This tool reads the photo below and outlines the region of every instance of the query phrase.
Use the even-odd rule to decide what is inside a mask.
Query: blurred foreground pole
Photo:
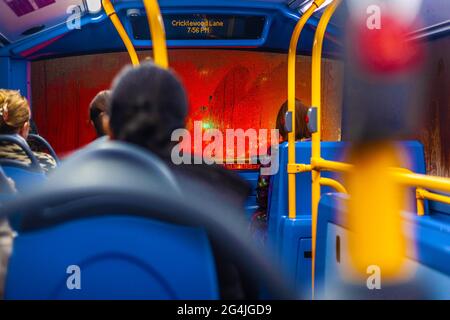
[[[357,9],[349,2],[348,9],[352,10],[347,28],[347,50],[345,72],[345,109],[343,122],[346,129],[345,139],[352,141],[352,149],[347,161],[354,164],[355,168],[346,178],[346,185],[351,196],[349,204],[349,222],[352,233],[349,240],[349,252],[354,274],[359,278],[367,279],[367,270],[376,266],[381,272],[383,282],[394,283],[404,276],[404,260],[407,244],[402,231],[400,212],[406,208],[406,189],[395,183],[388,172],[391,168],[401,166],[399,151],[392,142],[404,138],[412,133],[418,121],[424,90],[422,65],[424,53],[421,45],[407,40],[407,35],[417,27],[414,21],[404,19],[399,14],[398,5],[394,13],[389,1],[376,0],[368,2],[366,7],[360,5],[368,1],[360,0]]]

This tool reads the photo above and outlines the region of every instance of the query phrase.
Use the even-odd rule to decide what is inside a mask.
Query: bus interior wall
[[[429,68],[429,87],[424,107],[423,120],[420,125],[417,136],[412,137],[419,140],[424,144],[427,173],[432,175],[450,177],[450,109],[450,37],[445,37],[440,39],[430,42],[428,50]]]

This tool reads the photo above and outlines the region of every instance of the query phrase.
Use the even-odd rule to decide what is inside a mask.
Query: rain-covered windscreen
[[[226,141],[226,130],[255,130],[258,139],[251,141],[247,138],[244,148],[239,149],[236,143],[227,146],[224,140],[223,158],[227,156],[226,150],[234,147],[234,152],[229,154],[234,159],[250,158],[257,155],[261,129],[272,129],[276,127],[276,119],[280,106],[287,100],[287,54],[230,50],[192,49],[171,49],[169,53],[170,65],[180,77],[186,88],[189,102],[189,113],[185,124],[193,136],[195,127],[203,133],[210,129],[216,129],[222,133]],[[114,77],[123,66],[129,63],[129,56],[125,53],[104,54],[79,56],[37,61],[32,63],[32,99],[33,115],[41,135],[45,136],[60,154],[65,154],[95,139],[94,131],[88,120],[88,107],[91,100],[99,91],[109,88]],[[326,123],[323,134],[324,140],[335,140],[340,138],[340,107],[339,103],[341,95],[341,66],[337,62],[325,60],[323,66],[324,83],[323,90],[323,118]],[[310,105],[310,57],[299,56],[297,60],[297,73],[296,96],[306,104]],[[150,56],[151,52],[139,52],[141,61]],[[209,141],[200,141],[203,150],[213,139]],[[265,153],[268,147],[262,146],[260,154]]]

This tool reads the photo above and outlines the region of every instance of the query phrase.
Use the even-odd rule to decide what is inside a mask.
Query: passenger
[[[89,108],[90,121],[95,129],[98,138],[107,135],[108,121],[107,113],[110,96],[110,90],[105,90],[99,92],[90,103]]]
[[[140,146],[149,150],[164,160],[177,173],[183,174],[207,184],[211,190],[217,191],[221,196],[226,197],[228,202],[243,207],[246,199],[250,192],[250,186],[236,174],[218,165],[174,165],[171,159],[171,152],[176,142],[171,141],[172,132],[176,129],[185,128],[185,121],[188,111],[187,98],[182,84],[172,72],[160,68],[151,63],[144,63],[138,68],[127,67],[117,76],[113,84],[109,111],[111,138],[126,141]]]
[[[30,120],[31,114],[28,102],[18,91],[0,89],[0,134],[18,134],[26,140],[28,136],[30,128]],[[0,142],[0,158],[5,159],[14,160],[25,164],[29,164],[32,162],[21,147],[13,143],[5,142]],[[56,167],[56,162],[54,158],[48,154],[43,152],[33,152],[43,169],[47,172]]]
[[[151,63],[146,63],[136,68],[126,67],[116,78],[113,84],[110,105],[109,115],[110,132],[111,138],[129,142],[147,149],[165,161],[177,176],[183,176],[189,181],[196,180],[205,184],[210,192],[209,196],[216,195],[228,204],[243,207],[245,201],[250,192],[248,184],[234,173],[218,165],[174,165],[171,159],[171,151],[176,142],[171,141],[172,132],[176,129],[185,128],[185,119],[188,113],[188,107],[186,95],[182,84],[172,72],[158,67]],[[221,253],[220,245],[213,242],[212,245],[217,267],[221,298],[226,299],[233,299],[256,298],[255,290],[246,283],[246,278],[238,268]]]
[[[257,188],[256,187],[258,209],[253,215],[251,225],[252,233],[258,237],[262,237],[262,241],[265,242],[265,235],[267,228],[268,215],[267,213],[268,199],[270,184],[270,175],[260,175],[258,179]],[[299,100],[296,98],[295,103],[296,116],[295,123],[296,133],[295,137],[296,141],[305,141],[310,140],[311,134],[308,129],[306,120],[308,108]],[[276,127],[279,131],[280,139],[280,143],[288,141],[288,133],[285,127],[285,115],[288,109],[288,104],[287,101],[280,107],[276,121]],[[268,151],[269,156],[271,152],[271,148],[270,147]]]

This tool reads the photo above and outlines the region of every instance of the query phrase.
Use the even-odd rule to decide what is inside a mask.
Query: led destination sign
[[[180,15],[168,14],[163,16],[165,26],[166,36],[167,40],[194,40],[199,39],[222,40],[253,40],[261,38],[265,23],[265,17],[259,16],[223,15],[187,14]],[[144,16],[130,17],[134,39],[139,40],[149,40],[150,37],[147,18]]]

